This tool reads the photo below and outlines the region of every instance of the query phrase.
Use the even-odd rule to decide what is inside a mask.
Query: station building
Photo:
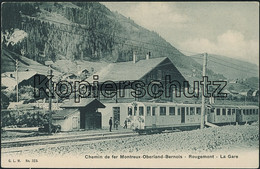
[[[166,97],[164,92],[160,97],[155,99],[152,94],[147,93],[149,89],[148,85],[152,86],[151,82],[156,85],[162,85],[164,90],[166,85],[171,81],[178,81],[182,85],[186,80],[169,58],[165,57],[149,59],[149,55],[145,60],[139,60],[138,62],[134,60],[129,62],[112,63],[107,66],[100,71],[94,74],[98,76],[98,80],[100,87],[104,83],[111,81],[117,86],[111,87],[110,92],[117,93],[111,98],[105,97],[100,93],[98,100],[105,105],[105,108],[97,110],[101,112],[102,120],[102,128],[108,128],[109,126],[108,122],[111,116],[114,123],[117,119],[119,122],[119,127],[124,125],[125,120],[129,121],[129,118],[135,110],[131,110],[130,108],[135,102],[142,101],[146,101],[150,102],[152,101],[173,102],[173,92],[176,92],[178,90],[183,90],[182,86],[172,86],[172,88],[169,88],[170,92],[170,97]],[[138,98],[133,96],[131,92],[134,92],[131,85],[121,87],[123,81],[128,81],[132,84],[138,81],[144,82],[145,86],[143,87],[146,91],[143,97]],[[87,81],[93,84],[93,77],[89,77]],[[166,76],[170,77],[168,83],[165,78]],[[102,92],[102,88],[100,88],[100,92]],[[159,91],[155,89],[155,93]]]
[[[73,99],[66,102],[61,106],[62,110],[53,115],[53,123],[61,125],[63,131],[69,131],[85,129],[109,128],[109,120],[112,116],[113,123],[119,120],[119,128],[124,126],[125,120],[129,121],[130,116],[137,111],[145,111],[143,110],[134,110],[130,109],[136,102],[143,101],[150,102],[154,101],[173,102],[172,93],[178,90],[183,90],[181,86],[176,85],[169,89],[171,94],[170,97],[166,97],[164,93],[159,97],[156,98],[152,95],[148,93],[149,87],[155,85],[155,86],[162,85],[164,90],[165,85],[171,81],[177,81],[182,85],[186,80],[169,58],[165,57],[155,58],[150,58],[147,56],[145,60],[139,60],[133,59],[133,61],[108,64],[108,65],[92,76],[85,80],[94,86],[94,81],[98,82],[99,89],[98,90],[98,97],[92,98],[81,98],[79,103],[75,103]],[[133,96],[132,92],[134,92],[133,88],[133,83],[140,81],[145,85],[141,86],[146,90],[143,96],[139,98]],[[101,86],[106,83],[109,87],[109,83],[113,83],[112,87],[106,88],[106,91]],[[116,93],[111,97],[105,97],[102,92],[106,92],[109,94]],[[129,85],[121,85],[123,81],[131,83]],[[160,92],[155,88],[155,93]],[[168,75],[168,79],[164,78]]]

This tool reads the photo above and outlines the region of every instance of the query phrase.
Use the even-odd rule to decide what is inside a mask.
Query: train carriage
[[[145,133],[162,132],[163,130],[179,128],[196,127],[200,126],[201,122],[201,104],[181,104],[169,102],[165,103],[147,102],[132,102],[128,107],[128,116],[131,120],[131,127],[140,133]],[[205,112],[205,122],[210,123],[217,125],[231,124],[251,122],[259,120],[258,113],[259,115],[259,110],[258,106],[246,106],[224,105],[208,105]]]
[[[218,125],[223,124],[243,123],[256,121],[258,120],[258,116],[259,108],[256,106],[244,106],[226,105],[214,105],[207,109],[207,121],[211,123],[218,124]]]
[[[188,126],[199,126],[200,124],[201,108],[201,104],[178,104],[170,102],[171,103],[165,103],[143,102],[133,102],[128,108],[128,113],[132,121],[132,128],[136,129],[139,131],[146,131],[151,132],[155,131],[160,132],[164,130]]]
[[[237,107],[232,105],[214,105],[209,108],[207,108],[207,121],[211,123],[218,124],[231,124],[236,122],[236,117]]]
[[[237,121],[240,123],[245,123],[250,122],[248,123],[259,120],[259,108],[256,106],[239,106],[238,108],[237,117]]]

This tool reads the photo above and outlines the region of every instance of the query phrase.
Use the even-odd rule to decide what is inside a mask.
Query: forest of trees
[[[8,3],[3,5],[3,30],[11,34],[13,30],[17,28],[25,31],[28,35],[28,37],[14,47],[10,46],[8,48],[16,53],[20,53],[21,49],[25,50],[25,56],[36,61],[41,62],[50,59],[54,61],[63,57],[73,60],[78,59],[87,59],[98,60],[103,57],[109,57],[112,53],[115,40],[115,33],[119,31],[119,24],[105,15],[106,13],[102,11],[94,9],[98,7],[97,3],[83,3],[79,9],[66,7],[54,2],[54,5],[47,7],[41,7],[41,3]],[[73,23],[70,24],[64,24],[53,21],[41,19],[37,19],[40,14],[42,9],[53,13],[57,13],[65,17]]]
[[[131,61],[134,50],[140,59],[144,59],[147,52],[152,52],[153,56],[159,57],[164,56],[184,56],[156,33],[147,30],[137,25],[131,19],[123,17],[120,14],[111,12],[104,6],[98,3],[92,2],[78,2],[68,5],[64,3],[44,3],[36,2],[34,3],[7,3],[3,5],[3,30],[10,32],[16,28],[23,30],[29,35],[23,42],[16,45],[15,49],[10,49],[19,53],[23,48],[25,51],[25,56],[36,61],[41,62],[48,60],[64,59],[79,60],[77,59],[97,60],[104,59],[108,61]],[[50,16],[58,14],[71,22],[69,23],[61,23],[61,21],[50,20],[45,18],[43,14],[47,12]],[[139,42],[141,39],[152,44],[156,42],[159,46],[151,45]],[[165,48],[160,46],[167,46]]]
[[[57,61],[61,59],[72,60],[84,60],[97,61],[102,60],[110,62],[122,62],[132,60],[134,50],[138,59],[145,59],[146,53],[151,52],[151,58],[160,57],[168,57],[178,68],[186,68],[191,74],[193,69],[201,70],[202,66],[190,58],[186,56],[161,37],[156,32],[150,31],[136,24],[129,18],[127,18],[116,12],[112,12],[103,5],[96,2],[80,2],[68,3],[64,2],[60,3],[54,2],[34,2],[32,3],[5,3],[2,7],[2,14],[3,22],[2,27],[3,33],[9,32],[10,35],[14,29],[19,29],[25,31],[28,35],[25,39],[14,46],[10,45],[3,46],[14,52],[25,56],[38,62],[43,63],[47,60]],[[216,74],[216,77],[220,78],[224,77]],[[208,71],[211,75],[215,73]]]

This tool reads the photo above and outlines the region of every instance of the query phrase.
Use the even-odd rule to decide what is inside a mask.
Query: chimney
[[[148,52],[146,55],[146,60],[149,60],[150,58],[151,52]]]
[[[149,60],[149,53],[147,53],[146,56],[146,60]]]
[[[136,58],[135,51],[133,51],[133,63],[136,63]]]

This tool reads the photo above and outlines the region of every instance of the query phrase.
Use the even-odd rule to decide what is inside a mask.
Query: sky
[[[102,2],[102,4],[109,8],[112,11],[116,11],[127,17],[129,17],[138,24],[150,30],[157,32],[165,39],[182,52],[187,55],[193,55],[196,53],[203,53],[216,54],[251,62],[259,65],[259,4],[256,2]]]

